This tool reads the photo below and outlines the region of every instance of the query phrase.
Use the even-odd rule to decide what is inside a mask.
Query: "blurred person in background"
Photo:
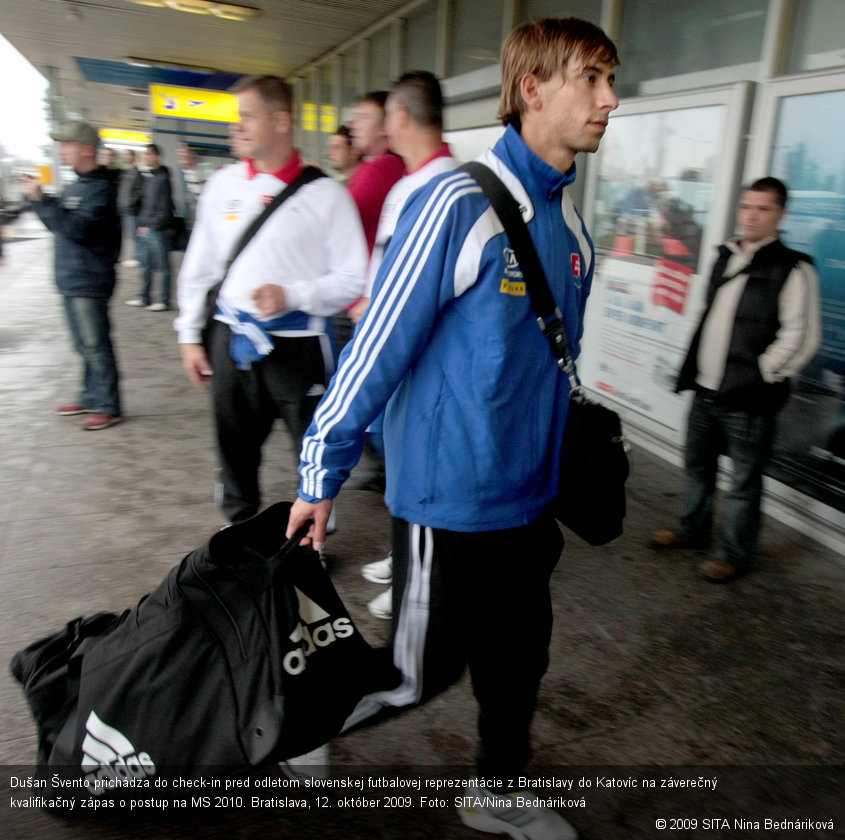
[[[765,176],[743,189],[737,212],[739,234],[722,245],[713,267],[704,310],[679,374],[675,391],[695,391],[688,417],[685,447],[686,507],[674,526],[653,533],[650,546],[661,549],[707,549],[710,544],[714,515],[719,456],[726,453],[734,464],[730,487],[725,494],[718,553],[699,564],[697,575],[710,583],[728,583],[748,572],[757,550],[763,471],[771,458],[776,419],[789,396],[790,382],[812,358],[822,339],[818,279],[811,257],[787,247],[779,239],[779,224],[785,214],[788,195],[786,186],[776,178]]]
[[[355,116],[351,125],[351,132],[354,145],[365,158],[349,180],[347,186],[358,208],[367,241],[368,251],[372,253],[383,203],[392,186],[405,174],[405,167],[401,157],[390,150],[385,123],[385,107],[387,91],[373,91],[364,96],[355,108]]]
[[[138,217],[137,240],[140,247],[139,257],[142,268],[142,283],[139,297],[127,301],[128,306],[143,307],[155,312],[170,310],[171,278],[170,253],[175,211],[172,193],[172,183],[169,169],[162,165],[160,148],[155,144],[151,144],[146,147],[144,158],[148,170],[142,176],[142,199]],[[160,300],[153,303],[152,296],[153,273],[157,269],[161,274]]]
[[[108,172],[95,161],[100,136],[94,127],[82,121],[72,121],[50,135],[60,143],[62,162],[73,169],[79,179],[67,186],[59,197],[44,196],[38,182],[32,176],[23,176],[24,187],[31,208],[54,235],[56,283],[61,294],[73,344],[83,361],[83,385],[77,400],[60,406],[56,411],[61,416],[87,415],[81,426],[88,431],[104,429],[122,421],[117,366],[112,342],[108,308],[116,280],[115,266],[121,248],[121,231],[116,184]]]
[[[430,72],[413,71],[403,75],[392,87],[386,102],[386,127],[390,145],[402,158],[408,173],[393,186],[384,201],[373,251],[370,258],[365,294],[349,312],[354,323],[358,322],[369,304],[372,286],[405,204],[413,193],[436,175],[455,169],[459,164],[443,141],[443,99],[439,82]],[[374,465],[374,476],[359,489],[373,489],[383,493],[385,488],[384,444],[382,437],[383,414],[369,426],[367,442]],[[392,580],[392,554],[383,559],[367,564],[361,569],[362,577],[373,583],[390,584]],[[387,620],[392,617],[392,587],[368,602],[367,608],[375,617]]]
[[[337,174],[334,179],[345,185],[361,163],[362,153],[353,143],[349,126],[342,125],[328,138],[327,149],[327,156],[330,164]]]
[[[230,136],[240,161],[220,169],[208,181],[199,199],[195,226],[179,275],[179,315],[175,322],[184,367],[191,382],[202,389],[210,386],[220,469],[217,499],[228,522],[240,522],[259,512],[261,501],[259,477],[262,448],[277,418],[286,425],[298,454],[302,438],[335,366],[326,333],[327,317],[361,295],[366,267],[365,243],[355,206],[345,189],[327,176],[306,183],[275,209],[226,271],[228,260],[242,234],[275,196],[298,179],[306,167],[293,143],[293,105],[290,87],[277,76],[243,78],[234,88],[242,124]],[[209,313],[208,292],[226,275]]]
[[[97,163],[104,168],[108,176],[116,182],[119,182],[121,173],[120,167],[117,164],[117,155],[114,149],[107,147],[100,147],[97,156]]]
[[[204,183],[204,179],[198,165],[199,160],[197,152],[184,142],[180,142],[177,151],[177,157],[180,169],[182,191],[181,195],[183,216],[187,233],[189,234],[193,226],[196,213],[196,206]]]
[[[132,267],[140,265],[138,258],[137,219],[141,204],[141,190],[142,176],[136,164],[136,156],[134,150],[127,150],[124,154],[124,167],[120,173],[118,188],[118,210],[121,216],[125,240],[132,242],[132,256],[122,262],[123,266]]]

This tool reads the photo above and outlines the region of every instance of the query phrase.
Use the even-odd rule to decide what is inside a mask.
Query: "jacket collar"
[[[574,163],[567,172],[562,173],[544,161],[529,148],[513,125],[509,125],[502,137],[495,145],[494,152],[519,178],[529,193],[549,199],[576,179],[576,167]]]
[[[747,257],[750,261],[757,252],[776,241],[778,237],[767,237],[754,244],[748,253],[741,248],[742,237],[734,237],[726,242],[725,245],[732,253]]]
[[[245,161],[247,172],[247,177],[250,181],[259,174],[269,174],[281,181],[288,184],[295,180],[304,168],[301,158],[297,150],[293,154],[277,172],[270,173],[259,173],[255,168],[253,159],[246,158]]]

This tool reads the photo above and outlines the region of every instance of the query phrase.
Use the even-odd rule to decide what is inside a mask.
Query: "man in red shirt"
[[[357,104],[351,127],[353,143],[365,157],[364,161],[357,169],[349,181],[347,186],[358,208],[365,233],[369,254],[373,250],[382,206],[389,190],[405,173],[405,167],[401,157],[390,151],[385,124],[385,103],[388,95],[384,91],[370,92]]]
[[[366,239],[368,255],[372,255],[383,204],[388,193],[394,184],[405,175],[405,166],[401,157],[390,150],[385,123],[385,107],[387,91],[375,91],[366,94],[356,106],[353,119],[350,125],[353,146],[364,158],[347,182],[347,187],[358,209]],[[340,353],[351,337],[354,327],[348,311],[352,309],[353,303],[345,311],[334,316],[332,327],[336,354]],[[375,489],[380,489],[378,478]],[[382,469],[376,464],[376,472]]]

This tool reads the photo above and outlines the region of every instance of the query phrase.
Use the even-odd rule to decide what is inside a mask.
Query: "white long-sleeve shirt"
[[[234,262],[221,289],[219,299],[239,310],[261,318],[251,296],[255,289],[268,283],[282,286],[289,309],[270,317],[298,311],[307,315],[297,329],[273,330],[276,335],[313,335],[325,332],[325,319],[358,298],[363,292],[368,252],[357,210],[346,190],[327,176],[306,184],[274,211]],[[200,343],[207,291],[221,279],[231,253],[243,230],[287,184],[274,174],[252,173],[246,161],[222,168],[209,179],[199,199],[195,224],[178,279],[179,314],[175,322],[179,343]]]
[[[449,153],[448,148],[444,145],[438,153],[413,172],[403,177],[391,188],[382,206],[374,247],[368,267],[365,289],[365,297],[371,297],[373,285],[384,255],[384,251],[395,231],[399,216],[406,202],[411,195],[435,176],[453,170],[461,164]]]

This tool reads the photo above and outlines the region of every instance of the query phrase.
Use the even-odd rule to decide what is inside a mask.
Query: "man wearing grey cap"
[[[74,347],[82,357],[84,368],[83,384],[77,401],[59,406],[58,415],[88,415],[82,423],[84,430],[100,430],[120,422],[121,416],[117,368],[110,332],[108,306],[116,281],[115,267],[121,244],[121,232],[116,200],[116,185],[105,169],[95,163],[99,137],[95,127],[81,121],[71,121],[50,135],[60,143],[63,163],[73,168],[78,178],[57,197],[43,196],[39,183],[28,175],[23,178],[25,191],[34,211],[54,236],[55,262],[55,279],[62,298]]]

